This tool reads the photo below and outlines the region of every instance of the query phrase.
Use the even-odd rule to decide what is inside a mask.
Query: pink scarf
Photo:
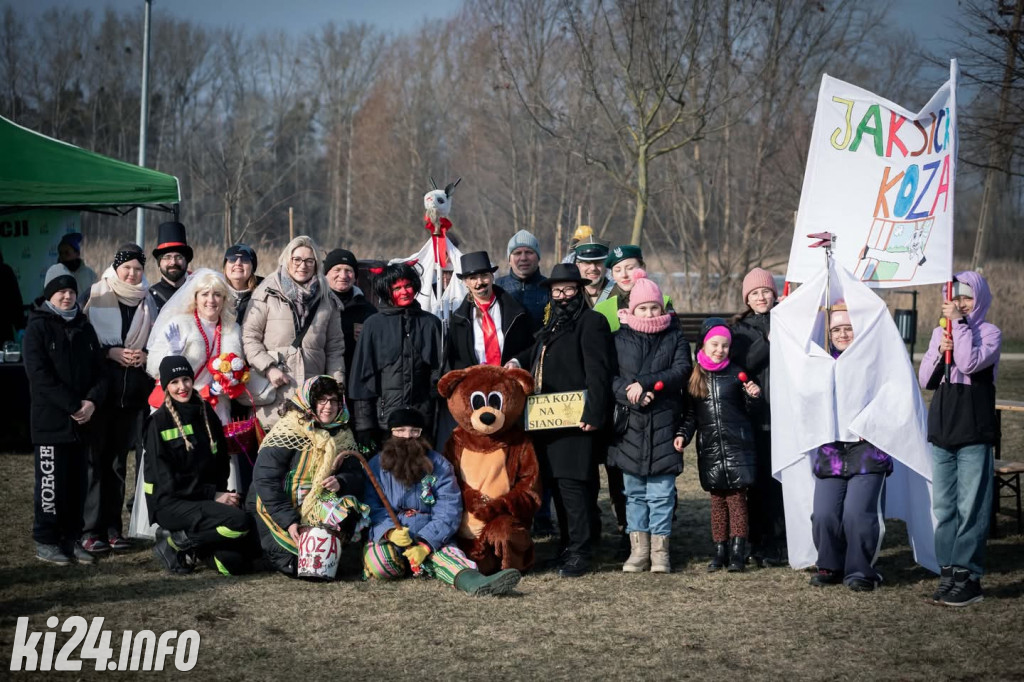
[[[697,360],[702,368],[710,372],[714,372],[719,371],[727,367],[730,363],[728,356],[722,361],[717,363],[713,361],[704,353],[703,349],[699,349],[697,353]]]
[[[627,309],[621,309],[617,311],[618,318],[621,323],[638,332],[649,334],[653,334],[661,332],[668,328],[671,323],[672,315],[666,314],[652,318],[640,318],[630,314]]]

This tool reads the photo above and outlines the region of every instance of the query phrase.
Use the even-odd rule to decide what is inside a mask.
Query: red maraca
[[[748,376],[745,372],[741,371],[737,375],[740,382],[745,384],[748,380]]]
[[[664,385],[663,381],[658,380],[654,385],[654,391],[659,391],[663,390],[664,386]]]

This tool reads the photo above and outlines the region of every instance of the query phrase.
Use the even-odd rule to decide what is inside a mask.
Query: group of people
[[[323,252],[309,236],[291,240],[266,279],[257,276],[257,253],[244,243],[227,248],[220,268],[189,269],[194,256],[181,222],[160,225],[155,257],[161,279],[150,287],[144,276],[146,256],[137,244],[122,244],[95,283],[83,291],[80,243],[47,272],[44,290],[29,315],[23,351],[32,391],[32,435],[36,451],[35,538],[38,558],[55,563],[92,562],[102,553],[131,546],[122,526],[127,453],[134,448],[140,486],[131,510],[157,529],[155,552],[172,573],[189,573],[200,560],[229,575],[247,569],[258,554],[271,567],[294,577],[304,528],[326,523],[344,540],[367,536],[363,551],[364,577],[384,580],[421,572],[478,595],[507,592],[519,580],[517,570],[485,576],[453,543],[463,508],[451,465],[433,447],[449,435],[453,423],[436,391],[446,371],[482,364],[530,370],[538,393],[587,392],[577,426],[531,432],[544,489],[533,530],[558,533],[558,575],[575,578],[589,572],[593,548],[601,539],[598,466],[604,465],[617,528],[630,547],[623,572],[671,572],[670,542],[683,449],[695,440],[700,484],[711,495],[711,571],[786,564],[787,538],[782,486],[772,477],[770,383],[771,311],[779,301],[775,278],[757,267],[742,279],[743,312],[732,319],[708,318],[690,349],[670,300],[646,273],[642,249],[582,236],[567,259],[542,276],[540,241],[524,229],[511,237],[506,252],[510,274],[496,279],[497,267],[484,250],[463,254],[455,273],[469,292],[445,325],[416,300],[423,287],[416,264],[392,262],[372,279],[372,297],[356,286],[360,264],[348,249]],[[935,456],[936,549],[943,571],[935,600],[956,605],[979,600],[991,484],[998,329],[983,320],[990,300],[985,280],[975,273],[960,273],[955,297],[943,307],[950,330],[937,329],[920,369],[921,386],[937,390],[928,423]],[[875,513],[892,466],[889,455],[865,441],[822,444],[809,463],[815,477],[813,531],[818,557],[814,586],[844,583],[853,590],[872,590],[882,581],[874,565],[883,530]],[[857,336],[842,303],[826,302],[827,347],[837,358]],[[233,442],[238,423],[267,434],[255,453]],[[357,453],[374,455],[363,468]]]

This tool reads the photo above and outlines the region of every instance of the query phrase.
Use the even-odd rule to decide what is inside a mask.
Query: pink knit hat
[[[750,292],[759,288],[767,288],[771,290],[777,298],[778,294],[774,278],[771,272],[765,269],[759,267],[751,270],[744,278],[742,284],[742,300],[745,305]]]
[[[657,284],[653,281],[647,278],[645,270],[641,268],[637,268],[631,271],[631,278],[634,282],[633,288],[629,291],[629,314],[633,314],[637,306],[643,303],[655,302],[663,306],[663,296]]]
[[[831,306],[830,313],[829,328],[841,325],[852,325],[851,319],[849,314],[847,305],[843,299],[839,299]]]

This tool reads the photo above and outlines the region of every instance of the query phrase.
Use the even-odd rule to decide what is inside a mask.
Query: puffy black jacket
[[[744,317],[740,317],[732,327],[732,345],[730,349],[730,359],[748,371],[751,380],[758,384],[762,391],[762,398],[752,406],[751,418],[755,426],[770,431],[770,346],[769,342],[770,322],[770,315],[752,313]]]
[[[80,427],[70,416],[80,409],[82,400],[90,400],[98,408],[102,405],[107,391],[107,382],[102,370],[103,352],[94,329],[87,317],[80,311],[70,322],[48,309],[40,298],[29,316],[23,341],[23,356],[30,387],[31,415],[31,437],[34,444],[48,444],[69,443],[85,440],[88,426]]]
[[[629,408],[628,427],[626,433],[618,437],[609,450],[609,463],[634,476],[678,474],[683,470],[682,456],[673,447],[678,415],[682,407],[682,392],[691,373],[689,346],[678,326],[674,324],[659,334],[640,333],[628,327],[622,327],[615,335],[614,340],[618,361],[618,374],[613,380],[613,389],[616,402]],[[636,381],[647,391],[655,392],[655,399],[649,406],[631,405],[626,396],[626,387]],[[664,385],[659,392],[654,389],[659,380]],[[647,366],[644,374],[638,374],[646,361]]]
[[[748,414],[748,404],[752,402],[743,389],[737,375],[742,369],[732,362],[728,367],[718,372],[707,373],[708,397],[700,400],[687,394],[685,417],[678,433],[688,443],[696,431],[699,477],[703,490],[729,490],[746,488],[754,484],[756,476],[756,455],[752,424]]]
[[[213,499],[216,493],[227,489],[230,466],[230,459],[221,423],[212,407],[194,393],[188,403],[173,403],[185,433],[180,430],[165,405],[153,413],[147,422],[145,438],[144,477],[150,521],[155,523],[158,510],[168,502],[178,500],[200,501]],[[186,438],[194,448],[187,450],[185,443]],[[210,424],[208,434],[206,420]]]
[[[441,323],[437,317],[424,311],[415,303],[407,308],[387,307],[366,319],[357,345],[347,395],[354,401],[353,414],[356,430],[385,429],[391,412],[402,406],[411,407],[421,412],[427,421],[426,433],[432,433],[436,396],[436,385],[439,378],[442,360],[440,347]]]

